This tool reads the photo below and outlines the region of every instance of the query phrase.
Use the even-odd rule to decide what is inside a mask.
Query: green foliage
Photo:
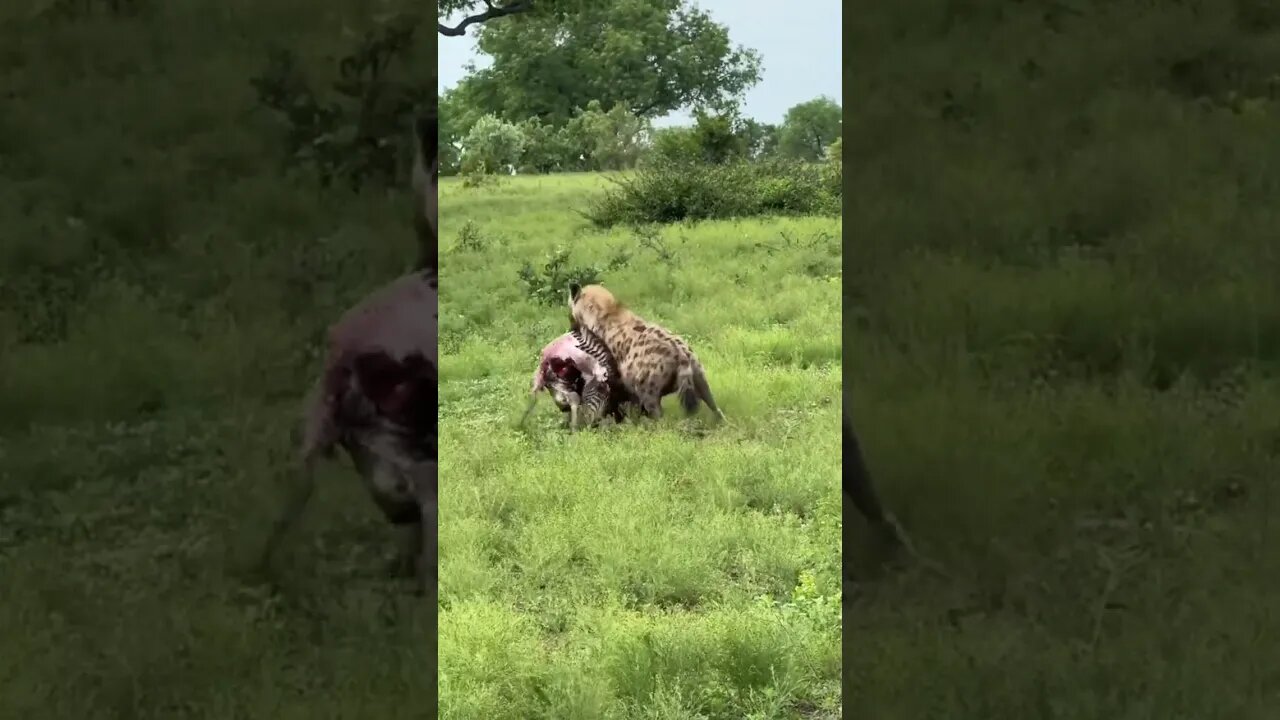
[[[151,3],[139,16],[113,15],[106,3],[66,17],[33,20],[27,13],[37,2],[0,5],[0,217],[0,502],[0,717],[86,720],[236,717],[414,717],[433,700],[434,645],[436,608],[383,577],[384,557],[397,541],[348,469],[336,463],[322,470],[321,490],[267,583],[242,574],[280,505],[279,493],[295,467],[292,438],[302,399],[320,367],[324,329],[344,308],[406,268],[414,256],[407,181],[398,191],[351,193],[342,181],[329,188],[279,172],[283,134],[269,113],[252,111],[257,98],[249,83],[269,47],[285,41],[317,78],[336,74],[318,59],[349,55],[360,36],[344,37],[342,27],[367,28],[370,7],[356,0],[314,6],[276,0]]]
[[[558,248],[549,254],[546,262],[538,269],[528,262],[521,267],[517,274],[524,286],[528,298],[540,304],[551,306],[566,303],[567,294],[570,284],[584,285],[602,282],[606,273],[616,271],[627,266],[631,258],[628,252],[618,252],[604,264],[571,265],[570,260],[571,250]]]
[[[782,156],[805,161],[817,161],[824,158],[825,151],[830,144],[841,136],[842,112],[840,105],[830,98],[823,97],[798,104],[788,110],[777,135],[777,149]]]
[[[626,169],[634,166],[647,145],[649,126],[647,119],[637,116],[620,103],[603,112],[600,101],[592,100],[565,125],[564,134],[572,143],[573,150],[579,150],[583,160],[582,169],[597,171]]]
[[[781,160],[754,162],[740,161],[717,165],[700,162],[656,158],[628,177],[616,180],[610,191],[592,201],[585,214],[596,226],[607,227],[620,224],[674,223],[681,221],[748,217],[762,215],[792,215],[835,214],[840,211],[841,186],[830,182],[822,166]]]
[[[524,173],[547,173],[579,170],[582,166],[582,144],[579,138],[572,137],[569,130],[564,127],[557,128],[531,118],[527,120],[519,126],[526,141],[519,165],[519,170]]]
[[[698,141],[698,137],[693,127],[689,126],[676,126],[657,129],[652,136],[649,152],[644,158],[644,162],[661,161],[675,162],[684,161],[690,162],[702,160],[703,153]]]
[[[462,172],[468,174],[487,174],[507,171],[518,163],[526,145],[526,139],[519,126],[503,121],[492,115],[488,115],[479,119],[471,128],[464,140],[461,167]]]
[[[749,150],[747,138],[740,133],[740,128],[736,115],[728,113],[712,114],[699,109],[694,113],[695,121],[693,136],[699,150],[701,162],[721,164],[746,158]]]
[[[843,157],[842,140],[838,138],[825,150],[825,162],[822,169],[823,180],[829,192],[835,195],[842,195],[843,181]]]
[[[778,151],[778,141],[779,127],[766,123],[762,123],[750,118],[740,118],[734,131],[741,137],[746,146],[747,156],[753,159],[761,159],[775,156]]]
[[[440,144],[439,167],[441,175],[448,176],[459,174],[461,167],[460,143],[464,135],[464,129],[468,129],[474,122],[474,118],[467,123],[463,110],[447,90],[439,96],[438,103],[439,126],[438,135]]]
[[[639,118],[651,119],[692,104],[723,108],[760,80],[760,61],[756,52],[731,45],[726,28],[687,0],[603,0],[587,3],[558,3],[523,14],[486,23],[477,30],[477,49],[492,62],[465,77],[454,92],[479,114],[492,113],[514,123],[533,117],[559,127],[594,100],[607,109],[620,104]]]
[[[695,122],[693,126],[665,128],[656,133],[651,144],[649,158],[657,160],[681,161],[722,164],[750,159],[763,159],[769,155],[774,133],[772,126],[741,118],[736,111],[713,113],[700,109],[694,111]]]
[[[355,47],[337,63],[338,77],[330,86],[335,98],[314,88],[293,50],[277,48],[270,53],[266,68],[250,81],[261,105],[275,112],[285,122],[285,166],[311,166],[325,185],[341,178],[355,189],[370,182],[386,187],[400,185],[408,177],[412,143],[409,131],[415,109],[434,100],[434,89],[422,82],[421,60],[415,62],[413,51],[421,18],[415,15],[393,15],[365,33]]]
[[[468,174],[494,172],[512,167],[524,172],[546,173],[559,171],[614,170],[633,167],[641,155],[648,150],[648,122],[635,116],[619,104],[606,112],[594,100],[564,125],[557,128],[531,117],[520,124],[507,123],[490,114],[479,118],[462,141],[463,155],[461,170]]]

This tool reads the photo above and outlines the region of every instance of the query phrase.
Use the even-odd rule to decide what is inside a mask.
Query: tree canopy
[[[439,33],[448,36],[474,32],[478,50],[492,61],[488,68],[469,67],[469,75],[454,89],[458,100],[480,114],[492,114],[515,123],[532,117],[557,125],[567,121],[594,99],[607,109],[620,104],[640,118],[656,118],[685,107],[727,108],[760,80],[761,62],[756,51],[731,44],[727,28],[686,0],[521,0],[503,3],[466,0],[445,0],[440,5],[441,17],[455,24],[439,23]],[[510,14],[517,17],[493,22]],[[460,12],[467,17],[455,21]]]
[[[841,137],[842,121],[842,108],[836,101],[826,97],[821,97],[795,105],[788,110],[778,134],[778,149],[783,155],[799,159],[815,161],[823,158],[829,145]]]
[[[468,28],[491,20],[510,15],[527,13],[534,9],[534,0],[509,0],[504,3],[495,3],[490,0],[439,0],[437,4],[439,17],[449,18],[456,14],[462,16],[452,24],[438,21],[438,34],[453,37],[465,35]],[[541,4],[544,8],[557,0],[544,0]]]

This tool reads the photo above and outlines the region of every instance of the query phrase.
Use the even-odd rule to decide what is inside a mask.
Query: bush
[[[842,158],[843,152],[841,139],[837,138],[826,150],[826,162],[823,168],[823,177],[829,191],[837,195],[842,195]]]
[[[668,161],[668,162],[697,161],[703,159],[697,136],[692,127],[669,127],[655,131],[651,144],[649,153],[645,159],[645,163]]]
[[[527,141],[519,126],[506,122],[492,115],[486,115],[476,122],[467,134],[464,144],[461,169],[464,174],[487,174],[507,170],[517,165],[525,148]]]
[[[543,123],[534,117],[518,125],[526,140],[517,168],[523,173],[549,173],[580,170],[582,165],[580,144],[575,142],[566,129]]]
[[[526,261],[518,272],[518,276],[525,287],[526,295],[536,303],[551,306],[564,302],[570,284],[585,285],[601,282],[604,273],[618,270],[627,266],[630,261],[630,253],[618,251],[603,267],[596,264],[574,265],[570,263],[570,249],[558,248],[548,258],[545,264],[539,269]]]
[[[696,119],[694,126],[667,128],[659,131],[655,134],[648,158],[656,161],[699,162],[713,164],[721,164],[744,160],[751,156],[754,147],[764,144],[766,126],[739,120],[731,115],[711,115],[700,111],[694,114]]]
[[[649,132],[648,121],[635,115],[620,103],[605,112],[598,101],[593,100],[565,125],[564,133],[578,151],[573,154],[575,158],[580,153],[585,163],[585,170],[618,170],[634,167],[646,146]]]
[[[840,213],[841,191],[839,183],[831,183],[828,166],[778,160],[756,163],[741,161],[719,165],[658,157],[630,177],[615,181],[615,187],[593,202],[585,214],[596,226],[605,227],[621,224],[633,225],[768,215],[831,215]]]

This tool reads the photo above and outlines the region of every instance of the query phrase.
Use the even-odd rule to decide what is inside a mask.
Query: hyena
[[[299,517],[314,490],[315,465],[321,457],[331,457],[337,445],[345,449],[374,500],[390,523],[408,528],[406,547],[394,563],[399,573],[416,575],[420,594],[435,582],[437,565],[437,369],[438,283],[435,250],[437,245],[438,123],[433,108],[430,115],[415,122],[414,206],[419,255],[415,270],[379,289],[345,313],[329,328],[327,353],[323,370],[305,402],[301,462],[304,484],[277,523],[264,551],[263,564],[267,564],[280,538]]]
[[[591,426],[608,416],[620,423],[625,419],[623,407],[630,398],[620,380],[615,360],[600,339],[585,329],[579,327],[549,343],[541,353],[538,367],[534,374],[529,403],[520,424],[531,414],[540,393],[544,390],[550,393],[560,410],[568,415],[568,426],[572,430]]]
[[[622,383],[645,415],[655,419],[662,416],[661,398],[676,391],[686,412],[692,416],[701,400],[723,421],[724,414],[715,403],[702,366],[686,343],[680,338],[658,325],[647,322],[618,302],[609,290],[600,285],[579,286],[575,283],[569,287],[569,302],[574,328],[584,328],[599,337],[616,361]]]

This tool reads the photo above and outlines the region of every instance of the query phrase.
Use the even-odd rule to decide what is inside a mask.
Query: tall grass
[[[477,189],[446,181],[441,190],[443,296],[441,310],[441,717],[552,718],[786,718],[839,716],[839,505],[837,492],[840,361],[838,289],[840,266],[839,220],[824,217],[770,218],[608,231],[593,230],[574,211],[610,185],[597,175],[519,177]],[[553,404],[544,399],[526,429],[516,430],[542,346],[568,329],[563,285],[551,304],[518,277],[526,262],[537,276],[573,274],[585,267],[640,315],[686,337],[706,368],[710,385],[730,422],[718,427],[707,410],[687,421],[672,396],[660,423],[629,423],[568,435]]]
[[[1277,679],[1262,638],[1275,633],[1277,525],[1272,520],[1280,446],[1275,229],[1279,112],[1273,77],[1280,55],[1280,23],[1257,3],[1079,3],[1067,6],[946,4],[912,0],[851,17],[847,60],[845,345],[854,416],[885,497],[951,578],[910,571],[868,584],[846,609],[846,704],[854,715],[883,718],[1263,717],[1271,712]]]

